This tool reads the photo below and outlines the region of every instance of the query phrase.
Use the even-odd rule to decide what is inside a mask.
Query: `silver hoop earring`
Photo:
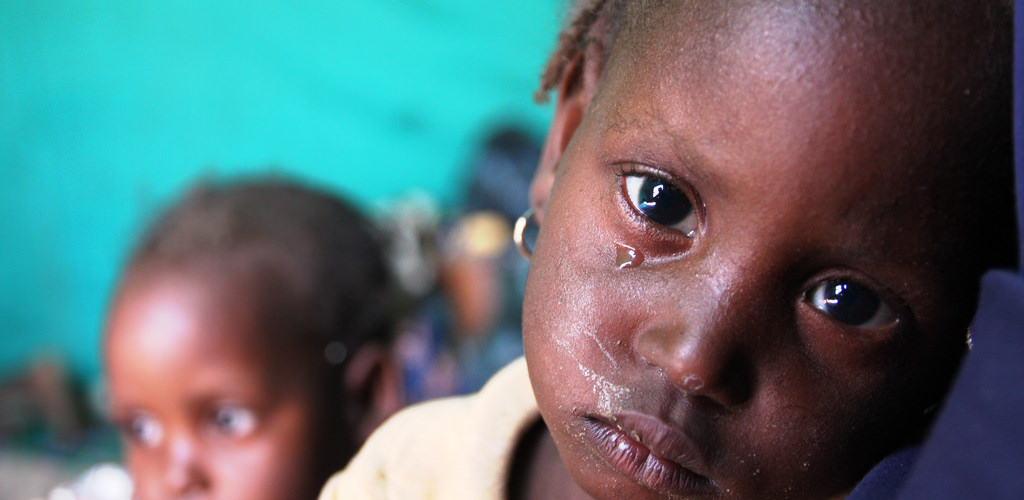
[[[532,255],[532,250],[527,245],[524,239],[524,233],[529,220],[533,215],[533,208],[528,208],[516,221],[513,233],[513,240],[517,249],[522,256],[529,260]]]

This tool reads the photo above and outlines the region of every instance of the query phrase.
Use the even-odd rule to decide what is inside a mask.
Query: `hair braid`
[[[607,12],[618,13],[623,0],[577,0],[571,5],[566,26],[559,34],[556,49],[549,58],[542,73],[540,88],[535,92],[534,99],[539,103],[546,102],[548,93],[559,85],[570,62],[581,54],[589,43],[599,43],[606,48],[613,33],[612,26],[616,24],[614,19],[607,19],[605,23],[600,23]]]

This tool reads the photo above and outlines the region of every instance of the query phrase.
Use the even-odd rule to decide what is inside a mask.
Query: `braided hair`
[[[569,8],[566,25],[559,34],[556,48],[549,58],[541,76],[540,88],[535,92],[534,98],[539,103],[546,102],[549,92],[555,89],[566,76],[565,72],[569,69],[570,63],[584,53],[588,45],[597,44],[599,51],[603,56],[607,53],[606,48],[610,47],[618,31],[626,2],[625,0],[575,0]]]

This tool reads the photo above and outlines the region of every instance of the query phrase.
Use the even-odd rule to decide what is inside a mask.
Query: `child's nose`
[[[645,362],[659,369],[671,383],[689,395],[709,399],[722,406],[734,406],[742,403],[748,399],[751,391],[750,370],[739,347],[727,337],[717,336],[710,332],[697,330],[687,331],[660,328],[641,331],[634,339],[634,350]]]
[[[198,444],[189,436],[177,436],[168,441],[168,459],[165,477],[165,482],[168,489],[174,496],[188,496],[192,497],[208,491],[211,485],[210,480],[202,464]]]

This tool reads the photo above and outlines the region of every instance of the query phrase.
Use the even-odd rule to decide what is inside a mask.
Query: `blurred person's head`
[[[376,424],[401,405],[400,380],[388,347],[394,324],[392,283],[380,240],[368,221],[347,203],[327,193],[281,180],[253,180],[221,185],[202,185],[193,189],[150,228],[131,257],[109,312],[105,344],[112,417],[124,435],[127,463],[135,483],[136,497],[143,500],[181,496],[255,500],[313,497],[329,474],[343,466]]]

